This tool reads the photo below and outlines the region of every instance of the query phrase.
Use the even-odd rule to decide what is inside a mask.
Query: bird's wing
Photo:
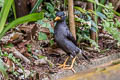
[[[71,32],[70,33],[69,29],[67,29],[67,38],[72,41],[76,46],[77,44],[77,43]]]

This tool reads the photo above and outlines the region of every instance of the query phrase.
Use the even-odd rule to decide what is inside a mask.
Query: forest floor
[[[16,29],[9,31],[3,38],[0,43],[2,52],[6,52],[8,55],[12,53],[15,57],[15,59],[16,61],[18,57],[21,60],[17,62],[18,63],[14,62],[13,56],[11,60],[11,58],[4,56],[2,56],[2,58],[5,64],[9,66],[7,70],[7,72],[12,80],[23,80],[21,79],[28,80],[41,80],[46,77],[48,77],[48,74],[53,74],[59,72],[61,69],[58,68],[58,64],[62,64],[67,56],[66,53],[59,48],[54,42],[50,42],[53,40],[53,34],[52,36],[47,28],[40,27],[40,25],[34,24],[22,24],[24,25],[19,25]],[[95,50],[95,49],[90,47],[88,43],[82,42],[79,45],[79,46],[90,59],[91,60],[100,58],[111,55],[112,54],[116,54],[120,52],[119,46],[117,43],[117,41],[112,38],[112,36],[106,33],[99,33],[99,38],[98,42],[99,46],[99,51]],[[39,32],[43,32],[47,34],[48,37],[47,40],[38,40],[38,34]],[[76,60],[77,64],[81,64],[86,61],[81,58],[80,58]],[[22,68],[17,64],[20,63],[24,68],[24,72],[22,70]],[[70,61],[67,63],[69,64],[72,62]],[[25,74],[25,76],[22,74],[24,73]],[[20,55],[21,53],[22,55],[22,56]]]

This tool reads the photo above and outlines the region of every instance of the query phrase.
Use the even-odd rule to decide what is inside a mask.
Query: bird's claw
[[[69,66],[70,65],[62,64],[57,64],[59,65],[58,68],[63,68],[63,69]]]
[[[66,58],[65,62],[63,64],[59,64],[58,68],[61,68],[65,70],[72,70],[75,74],[76,72],[73,68],[73,67],[76,57],[72,60],[72,64],[70,65],[66,65],[66,63],[69,57],[67,58]]]
[[[67,70],[71,70],[75,73],[77,72],[72,68],[74,67],[69,66],[71,67],[66,67],[63,69]]]
[[[59,65],[58,68],[60,68],[64,70],[71,70],[75,73],[77,72],[74,70],[72,66],[64,64],[57,64]]]

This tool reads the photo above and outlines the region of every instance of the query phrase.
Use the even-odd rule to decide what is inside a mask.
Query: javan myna
[[[66,52],[69,57],[66,58],[65,62],[61,65],[59,65],[59,68],[68,69],[73,69],[73,67],[76,57],[77,54],[80,54],[84,59],[88,59],[89,60],[82,52],[80,48],[77,47],[77,45],[76,41],[73,36],[68,27],[66,23],[66,19],[65,21],[66,18],[64,12],[57,12],[56,14],[56,18],[55,19],[56,23],[54,31],[54,37],[57,44],[62,50]],[[71,55],[73,58],[71,66],[68,67],[66,64],[66,63],[68,60]]]

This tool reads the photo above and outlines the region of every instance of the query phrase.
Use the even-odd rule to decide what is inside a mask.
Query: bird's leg
[[[76,60],[77,56],[76,55],[73,59],[70,67],[66,67],[63,69],[70,69],[74,72],[76,72],[73,68],[75,60]]]
[[[58,68],[63,68],[63,70],[66,66],[70,66],[65,64],[68,62],[66,61],[68,61],[69,57],[67,57],[64,62],[63,64],[59,64]]]
[[[66,67],[65,69],[72,69],[74,65],[75,61],[77,57],[76,55],[73,59],[70,67]]]
[[[75,56],[72,61],[71,65],[69,66],[70,65],[66,65],[67,60],[68,62],[69,57],[66,58],[64,63],[63,64],[59,64],[58,68],[66,69],[71,70],[75,73],[77,72],[73,69],[73,68],[75,60],[76,60],[77,56]]]

